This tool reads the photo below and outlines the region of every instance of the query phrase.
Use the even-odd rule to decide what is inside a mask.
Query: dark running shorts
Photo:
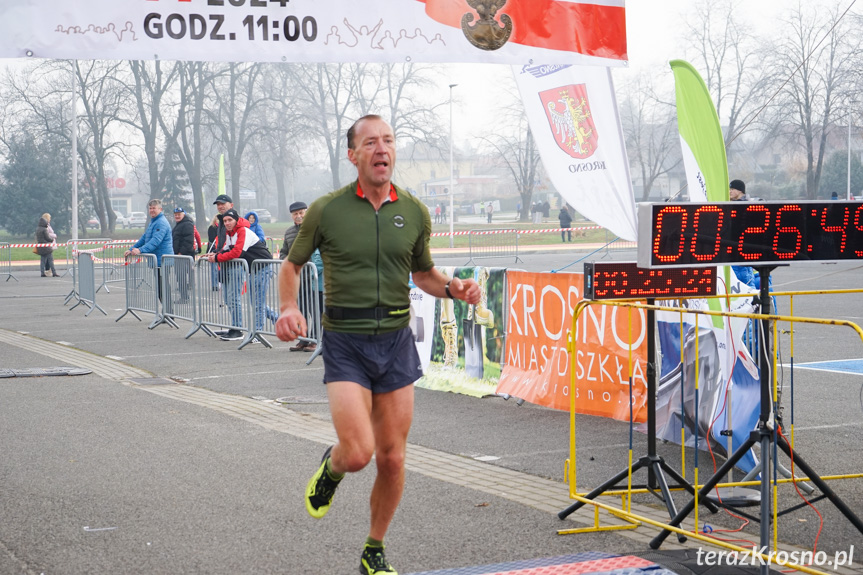
[[[325,330],[322,335],[324,370],[323,382],[346,381],[355,382],[375,393],[386,393],[410,385],[422,376],[422,369],[412,331],[408,326],[397,331],[374,335],[334,332]]]

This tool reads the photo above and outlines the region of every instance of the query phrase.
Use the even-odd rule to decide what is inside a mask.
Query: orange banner
[[[518,272],[507,271],[508,313],[506,336],[505,363],[496,392],[508,394],[543,406],[566,411],[570,410],[570,378],[573,362],[567,346],[572,327],[573,310],[582,299],[583,274]],[[639,422],[646,420],[646,317],[644,311],[604,306],[590,306],[581,314],[575,338],[576,412],[628,421],[630,417],[630,377],[632,381],[633,419]]]

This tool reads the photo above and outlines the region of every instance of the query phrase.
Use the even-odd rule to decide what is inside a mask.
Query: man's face
[[[174,216],[175,222],[180,222],[182,219],[184,215],[184,213],[182,212],[174,212]]]
[[[230,202],[218,202],[216,203],[217,211],[221,214],[225,213],[228,210],[233,208],[233,204]]]
[[[230,232],[230,231],[234,231],[233,230],[236,225],[237,221],[233,218],[229,216],[223,218],[223,221],[225,225],[226,230]]]
[[[729,196],[731,200],[737,200],[743,196],[742,192],[736,189],[732,188],[730,188]]]
[[[152,218],[157,216],[162,213],[162,206],[160,205],[149,205],[148,208],[148,212],[150,217]]]
[[[348,150],[348,158],[356,166],[360,180],[368,182],[373,185],[384,185],[390,182],[394,168],[396,158],[395,139],[392,129],[385,121],[376,119],[366,119],[356,126],[352,148]]]
[[[306,211],[306,209],[301,209],[290,213],[293,221],[296,225],[301,225],[303,221]]]

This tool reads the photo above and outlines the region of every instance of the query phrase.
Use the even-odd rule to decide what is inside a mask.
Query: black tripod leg
[[[690,494],[694,496],[695,490],[693,486],[665,462],[661,460],[660,464],[663,470],[668,473],[677,484],[683,486]],[[703,504],[714,514],[720,510],[713,502],[708,499],[704,499]]]
[[[674,518],[677,514],[677,509],[663,472],[663,461],[660,459],[651,461],[649,468],[658,484],[662,493],[670,518]],[[680,543],[684,543],[687,538],[683,534],[678,534],[678,539]]]
[[[796,454],[792,455],[792,450],[784,437],[779,436],[778,441],[778,445],[782,450],[809,478],[837,508],[857,529],[863,535],[863,523],[845,503],[807,463]]]
[[[703,497],[713,489],[728,472],[757,442],[753,437],[757,437],[758,433],[753,433],[731,456],[699,491],[699,499],[703,501]],[[695,506],[695,499],[693,498],[668,524],[674,527],[678,527],[685,517],[691,513]],[[658,549],[671,532],[669,529],[663,529],[655,538],[650,541],[649,545],[653,550]]]
[[[606,491],[616,486],[618,482],[629,475],[631,469],[627,468],[622,471],[586,495],[585,498],[592,500]],[[560,519],[564,519],[584,505],[582,501],[577,501],[557,514]],[[632,466],[631,471],[633,474],[644,466],[647,462],[647,458],[642,458]]]

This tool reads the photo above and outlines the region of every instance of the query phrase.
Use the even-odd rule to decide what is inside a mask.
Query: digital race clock
[[[638,263],[639,267],[658,267],[709,266],[727,264],[761,265],[786,263],[793,261],[834,261],[863,259],[863,203],[838,201],[820,202],[801,201],[797,202],[743,202],[643,204],[639,206]]]
[[[589,262],[584,264],[584,299],[600,300],[607,299],[670,299],[716,295],[716,268],[649,269],[641,268],[634,262]]]

